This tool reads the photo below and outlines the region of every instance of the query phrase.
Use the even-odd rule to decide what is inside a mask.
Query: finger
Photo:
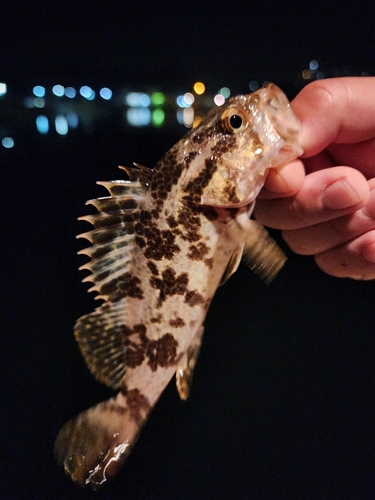
[[[315,256],[315,260],[318,266],[326,273],[336,277],[347,277],[359,280],[368,280],[375,279],[375,231],[371,231],[354,240],[347,244],[342,245],[333,249],[320,253]]]
[[[294,112],[302,124],[302,133],[300,143],[305,152],[303,157],[310,157],[320,152],[332,143],[355,143],[365,141],[375,137],[375,102],[374,98],[375,90],[375,77],[350,77],[348,78],[339,78],[318,80],[306,86],[293,101],[291,105]]]
[[[274,228],[287,230],[296,229],[316,224],[355,212],[367,203],[369,199],[369,186],[364,176],[356,170],[349,167],[334,167],[326,170],[315,172],[306,176],[304,183],[297,195],[287,198],[265,200],[259,199],[256,204],[254,212],[255,216],[262,224]]]
[[[300,160],[296,160],[282,167],[270,169],[267,175],[264,187],[258,196],[259,198],[270,199],[277,197],[286,197],[295,195],[301,189],[305,177],[305,173],[303,164]]]
[[[291,249],[298,254],[307,255],[312,255],[320,253],[343,244],[375,229],[375,178],[369,186],[372,187],[369,200],[364,207],[349,215],[344,216],[325,222],[311,226],[299,229],[287,231],[283,231],[283,238]]]

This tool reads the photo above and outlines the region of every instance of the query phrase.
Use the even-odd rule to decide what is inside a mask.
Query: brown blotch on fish
[[[150,409],[150,404],[148,399],[141,393],[140,393],[139,389],[133,389],[129,391],[126,391],[125,396],[127,405],[130,412],[130,416],[135,422],[139,423],[142,421],[143,417],[142,413],[147,414]]]
[[[169,322],[170,326],[174,327],[175,328],[179,328],[185,326],[185,322],[182,318],[178,317],[174,319],[171,319]]]
[[[194,306],[204,304],[205,300],[203,296],[199,293],[195,291],[187,291],[185,297],[185,301],[189,306],[194,307]]]
[[[195,242],[200,240],[200,236],[199,231],[201,224],[200,217],[190,209],[187,208],[186,210],[180,212],[178,216],[178,223],[182,226],[184,231],[182,233],[181,238],[187,241],[191,242]]]
[[[189,167],[190,163],[197,157],[199,156],[199,153],[196,151],[192,151],[194,152],[191,152],[187,155],[184,158],[184,160],[185,168]]]
[[[165,333],[160,339],[156,340],[150,340],[148,344],[146,349],[146,353],[149,359],[148,363],[152,370],[155,371],[157,370],[158,366],[165,368],[172,365],[176,363],[177,347],[178,343],[174,337],[171,333]]]
[[[185,200],[192,203],[199,203],[204,189],[209,183],[214,173],[217,169],[217,158],[214,156],[205,160],[205,166],[196,178],[189,182],[185,189],[186,195],[182,198]]]
[[[187,273],[183,273],[177,276],[175,270],[169,267],[168,267],[162,272],[161,279],[154,276],[150,277],[150,283],[152,287],[159,290],[159,297],[158,304],[159,306],[166,300],[167,296],[180,295],[184,295],[186,291],[189,279]]]
[[[207,258],[203,260],[204,264],[210,269],[212,269],[213,265],[213,258]]]
[[[137,277],[133,275],[129,272],[125,272],[124,274],[108,282],[103,284],[100,288],[100,295],[109,295],[109,301],[116,302],[125,297],[130,297],[139,299],[143,299],[143,292],[140,286],[141,280]]]
[[[154,262],[149,260],[147,263],[147,265],[151,272],[154,276],[157,276],[159,273],[158,269]]]
[[[196,245],[190,245],[189,248],[189,252],[186,256],[192,260],[203,260],[203,258],[208,252],[209,254],[209,249],[207,245],[202,242],[200,242]]]

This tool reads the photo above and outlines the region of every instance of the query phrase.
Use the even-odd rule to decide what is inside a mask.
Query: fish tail
[[[55,442],[55,455],[58,462],[63,466],[66,473],[76,482],[83,486],[89,485],[95,490],[109,478],[115,475],[129,453],[150,410],[150,405],[146,397],[141,394],[136,388],[130,391],[123,390],[117,396],[92,407],[66,423],[59,432]]]

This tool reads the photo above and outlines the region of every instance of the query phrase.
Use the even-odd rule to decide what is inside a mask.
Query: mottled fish
[[[88,201],[98,209],[98,214],[81,217],[95,226],[93,230],[81,235],[93,244],[81,252],[92,259],[81,268],[91,271],[84,281],[94,282],[92,288],[104,302],[101,306],[78,320],[75,326],[75,337],[90,370],[98,380],[119,392],[116,396],[91,408],[65,424],[58,435],[55,446],[56,456],[72,479],[83,485],[97,487],[116,473],[134,443],[152,408],[171,378],[176,373],[177,389],[182,400],[188,397],[193,370],[198,356],[206,313],[216,289],[237,269],[243,253],[250,264],[266,281],[271,280],[283,264],[285,257],[263,227],[250,218],[255,199],[264,183],[268,169],[285,164],[303,153],[298,143],[300,126],[292,112],[287,99],[280,89],[271,83],[256,92],[228,99],[222,107],[215,107],[199,125],[173,146],[152,170],[136,164],[134,168],[123,168],[130,179],[98,183],[109,190],[110,196]]]

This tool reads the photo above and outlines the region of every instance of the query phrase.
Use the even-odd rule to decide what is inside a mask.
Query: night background
[[[88,212],[84,201],[106,194],[94,181],[122,177],[116,166],[137,162],[151,167],[188,129],[189,114],[175,102],[200,80],[207,90],[192,106],[197,117],[214,105],[214,98],[225,87],[233,94],[248,92],[265,81],[274,81],[292,98],[313,79],[346,75],[375,75],[375,3],[364,1],[339,1],[294,3],[220,0],[195,2],[6,2],[0,8],[0,135],[2,267],[1,372],[0,499],[67,499],[375,499],[374,371],[375,283],[335,279],[318,270],[312,259],[292,254],[277,279],[268,288],[244,266],[216,293],[206,321],[204,339],[189,400],[180,402],[173,381],[163,393],[128,460],[116,479],[96,493],[75,486],[54,461],[53,444],[60,427],[76,414],[112,395],[110,390],[93,380],[71,334],[75,319],[96,307],[78,269],[87,259],[75,253],[86,244],[74,236],[89,227],[76,218]]]

